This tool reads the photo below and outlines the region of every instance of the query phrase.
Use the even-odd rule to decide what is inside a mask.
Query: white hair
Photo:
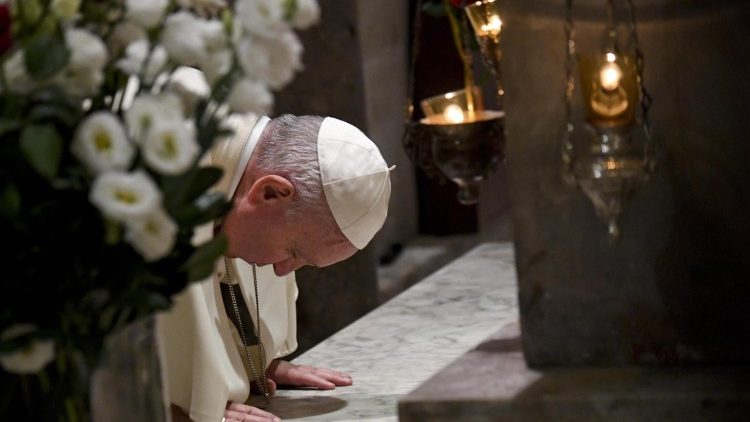
[[[314,218],[328,229],[339,230],[324,195],[319,167],[317,141],[323,118],[318,116],[297,116],[286,114],[270,120],[257,146],[255,165],[258,176],[271,175],[278,175],[287,179],[293,184],[296,194],[289,216],[294,220]]]

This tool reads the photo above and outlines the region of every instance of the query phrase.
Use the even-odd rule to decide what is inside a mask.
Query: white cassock
[[[172,403],[182,408],[196,422],[221,422],[227,401],[243,403],[248,399],[250,385],[222,300],[219,282],[224,276],[224,258],[218,260],[213,276],[191,286],[175,297],[174,308],[158,317],[157,328],[162,351],[162,361],[167,381],[168,396]],[[297,348],[295,303],[298,293],[294,273],[277,278],[271,265],[257,268],[261,326],[261,338],[265,348],[267,365],[276,358],[290,354]],[[218,143],[204,159],[205,163],[224,168],[224,177],[216,187],[231,199],[262,131],[270,119],[251,115],[243,115],[230,118],[236,135]],[[240,259],[229,259],[232,275],[238,275],[248,309],[256,325],[255,300],[251,266]],[[197,228],[194,241],[203,244],[212,238],[214,231],[212,223]]]

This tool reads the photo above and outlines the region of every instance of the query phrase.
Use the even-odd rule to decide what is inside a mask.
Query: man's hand
[[[229,402],[224,413],[224,422],[279,422],[282,420],[272,414],[251,406],[243,404]]]
[[[274,360],[268,368],[266,373],[268,378],[279,385],[283,385],[301,387],[312,387],[324,390],[328,390],[333,389],[337,386],[347,386],[352,385],[352,380],[350,375],[330,369],[320,368],[304,365],[297,365],[281,360]]]

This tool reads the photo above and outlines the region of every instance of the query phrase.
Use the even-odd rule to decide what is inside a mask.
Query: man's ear
[[[293,184],[286,178],[276,175],[268,175],[259,178],[253,184],[250,190],[250,200],[254,205],[268,204],[284,204],[290,202],[294,197],[295,192]]]

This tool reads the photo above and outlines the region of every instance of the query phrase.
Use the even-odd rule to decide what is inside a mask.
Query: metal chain
[[[630,16],[630,31],[634,46],[636,61],[637,82],[640,90],[642,115],[641,118],[646,140],[644,146],[644,159],[646,163],[648,173],[652,173],[656,165],[656,144],[653,139],[649,116],[649,110],[652,104],[653,100],[646,88],[643,75],[644,63],[644,56],[639,43],[636,26],[636,15],[633,0],[627,0]]]
[[[421,22],[422,6],[422,0],[417,0],[415,14],[412,25],[413,31],[412,36],[411,51],[410,66],[408,76],[406,118],[407,123],[413,118],[414,101],[415,79],[415,69],[420,47]]]
[[[261,364],[263,368],[262,376],[257,375],[259,372],[254,365],[251,354],[247,345],[247,340],[239,311],[234,289],[234,284],[231,283],[231,275],[229,267],[228,258],[224,257],[228,288],[230,293],[234,312],[239,325],[239,331],[244,348],[246,357],[248,361],[253,376],[261,392],[266,399],[267,404],[270,404],[270,395],[267,390],[265,374],[265,349],[261,339],[260,330],[259,304],[258,287],[256,269],[256,264],[252,265],[253,278],[255,294],[256,314],[257,327],[254,326],[255,331],[259,344]]]
[[[566,56],[565,60],[566,78],[566,87],[564,96],[565,104],[565,120],[566,124],[563,136],[562,151],[561,151],[564,168],[564,179],[570,183],[573,178],[573,146],[571,137],[574,127],[572,120],[572,99],[575,87],[574,63],[575,53],[575,28],[572,16],[573,4],[573,0],[566,0],[566,21],[565,25],[566,45]]]

